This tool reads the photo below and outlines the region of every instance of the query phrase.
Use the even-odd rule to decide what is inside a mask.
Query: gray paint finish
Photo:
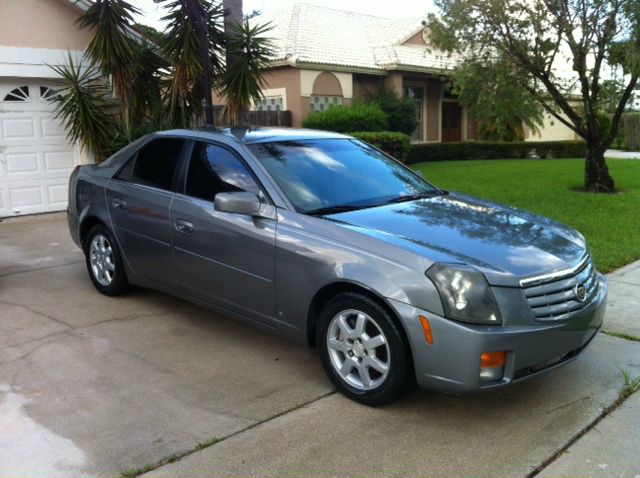
[[[458,393],[504,385],[563,363],[582,351],[602,324],[607,291],[606,279],[598,275],[599,290],[581,310],[564,315],[552,324],[534,320],[520,287],[520,280],[565,271],[580,262],[589,251],[582,236],[564,225],[525,212],[453,193],[424,199],[317,217],[297,212],[268,172],[245,146],[255,143],[348,138],[342,135],[304,130],[259,129],[255,130],[172,131],[151,135],[150,139],[169,136],[218,143],[234,150],[260,182],[265,205],[253,216],[217,211],[212,202],[188,197],[180,191],[159,191],[111,178],[149,137],[97,166],[85,166],[75,171],[71,179],[69,217],[72,238],[79,244],[82,225],[89,220],[100,220],[114,231],[124,256],[130,282],[168,292],[270,329],[286,337],[303,342],[314,332],[312,300],[328,286],[357,287],[386,304],[399,320],[410,343],[418,384]],[[435,263],[467,264],[484,274],[499,305],[502,325],[474,325],[446,319],[438,289],[425,273]],[[481,352],[507,350],[508,356],[503,380],[482,386],[478,379]],[[430,317],[437,345],[426,345],[417,316]],[[126,208],[114,207],[115,200],[125,201]]]

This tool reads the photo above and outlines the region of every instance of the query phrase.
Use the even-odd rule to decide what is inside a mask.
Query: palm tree
[[[265,35],[273,28],[269,25],[250,25],[247,19],[243,23],[232,25],[227,33],[227,55],[239,59],[226,65],[226,69],[219,80],[219,87],[227,102],[226,110],[231,124],[234,125],[243,122],[242,113],[250,108],[252,102],[259,102],[263,97],[262,91],[265,86],[263,71],[268,65],[273,52],[270,40]]]
[[[202,100],[208,92],[205,86],[206,81],[205,70],[206,63],[203,59],[202,36],[199,32],[200,24],[197,8],[189,8],[185,0],[165,0],[165,6],[169,12],[163,19],[168,22],[168,31],[161,45],[165,54],[172,66],[172,72],[167,89],[167,106],[176,126],[185,127],[190,125],[193,117],[202,115]],[[221,58],[224,51],[224,41],[222,28],[223,10],[221,6],[208,0],[198,0],[206,16],[208,46],[206,50],[213,75],[218,75],[222,70]]]

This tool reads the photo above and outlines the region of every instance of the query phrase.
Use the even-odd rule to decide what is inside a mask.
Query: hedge
[[[351,107],[346,107],[336,106],[324,111],[311,113],[304,121],[302,125],[306,128],[316,129],[346,133],[353,131],[385,131],[388,127],[388,122],[387,117],[377,104],[358,104]]]
[[[352,132],[348,134],[353,136],[371,145],[400,160],[404,160],[404,159],[410,148],[410,137],[404,133],[387,131],[382,131],[378,132]]]
[[[426,161],[442,161],[488,159],[514,159],[537,158],[547,159],[556,158],[567,158],[586,157],[586,143],[581,141],[548,141],[544,142],[467,142],[445,143],[427,143],[411,145],[405,161],[410,164]]]

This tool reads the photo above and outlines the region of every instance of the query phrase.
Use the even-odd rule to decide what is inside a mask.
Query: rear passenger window
[[[184,142],[184,140],[175,138],[163,138],[153,140],[142,148],[139,151],[135,160],[131,181],[136,183],[167,190],[171,190],[174,176]]]
[[[258,194],[259,188],[251,174],[239,158],[230,151],[222,147],[211,144],[197,142],[194,147],[188,169],[185,193],[190,196],[212,201],[218,192],[246,191]]]

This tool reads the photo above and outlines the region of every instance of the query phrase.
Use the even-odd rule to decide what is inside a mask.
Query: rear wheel
[[[87,269],[90,277],[94,285],[98,291],[106,295],[111,296],[122,294],[128,290],[129,284],[123,266],[119,250],[111,234],[105,226],[99,224],[92,227],[88,233],[85,242],[85,253]]]
[[[411,381],[411,362],[408,348],[403,332],[386,310],[376,302],[363,295],[355,293],[345,293],[336,297],[324,306],[320,314],[316,342],[319,347],[323,366],[328,376],[340,391],[350,398],[365,404],[373,406],[388,403],[400,397]]]

